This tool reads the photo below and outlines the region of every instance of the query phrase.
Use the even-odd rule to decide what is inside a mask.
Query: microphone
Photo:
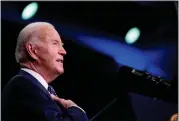
[[[125,72],[129,74],[128,76],[134,76],[139,77],[137,78],[143,81],[150,81],[155,83],[156,84],[165,86],[167,88],[171,88],[171,84],[168,82],[171,82],[171,80],[167,80],[159,76],[155,76],[147,72],[138,70],[130,67],[124,66],[123,66],[119,68],[118,73],[124,72],[123,73]]]
[[[120,86],[118,83],[118,89],[122,88],[122,90],[127,90],[128,92],[132,92],[140,94],[144,94],[144,95],[152,97],[156,99],[157,98],[161,99],[166,100],[173,103],[177,103],[177,92],[175,88],[175,85],[172,85],[172,80],[167,80],[159,76],[156,76],[144,71],[138,70],[130,67],[124,66],[122,66],[118,69],[117,74],[117,81],[120,82]]]

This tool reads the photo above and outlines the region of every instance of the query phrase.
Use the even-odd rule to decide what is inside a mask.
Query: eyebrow
[[[63,47],[64,45],[64,43],[57,40],[51,40],[61,44]]]

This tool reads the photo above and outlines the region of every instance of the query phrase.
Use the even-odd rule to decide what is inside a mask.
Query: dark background
[[[96,120],[107,121],[111,120],[119,121],[123,120],[128,121],[167,121],[172,114],[176,112],[178,103],[176,99],[177,95],[172,96],[172,100],[164,100],[159,98],[155,99],[149,95],[154,95],[157,93],[153,89],[152,85],[145,88],[147,84],[144,82],[135,84],[137,79],[131,77],[127,74],[119,77],[120,74],[116,73],[119,67],[119,66],[113,59],[106,55],[79,44],[74,41],[74,38],[65,33],[61,33],[59,32],[62,37],[67,54],[65,58],[64,66],[65,72],[62,76],[58,78],[52,83],[58,95],[62,97],[71,99],[84,109],[87,113],[89,118],[91,118],[113,100],[116,99],[118,100],[109,108],[97,117]],[[177,9],[174,2],[97,2],[39,2],[39,10],[32,21],[40,20],[41,21],[46,21],[70,25],[76,29],[81,28],[85,30],[92,31],[96,34],[99,33],[115,38],[120,37],[124,38],[125,34],[131,26],[137,26],[142,30],[142,35],[134,46],[134,47],[142,49],[147,47],[142,45],[156,45],[171,43],[175,43],[176,47],[178,36],[177,38],[178,30],[177,31],[178,22]],[[2,2],[1,36],[2,58],[2,89],[11,77],[16,74],[19,68],[18,63],[16,65],[14,51],[15,53],[16,40],[19,33],[24,26],[31,21],[24,21],[20,19],[20,15],[23,9],[29,2]],[[175,58],[172,70],[172,83],[177,84],[178,75],[177,66],[177,58]],[[165,93],[159,89],[161,94]],[[177,57],[177,52],[175,52],[175,57]],[[125,43],[123,40],[121,43]],[[128,87],[134,87],[132,89]],[[165,98],[171,98],[170,96]]]

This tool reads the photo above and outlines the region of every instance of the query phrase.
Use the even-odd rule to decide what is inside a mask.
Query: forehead
[[[46,41],[52,40],[56,40],[61,42],[61,39],[59,33],[54,29],[56,28],[45,26],[38,29],[39,30],[38,33],[38,37],[42,40],[48,40]]]

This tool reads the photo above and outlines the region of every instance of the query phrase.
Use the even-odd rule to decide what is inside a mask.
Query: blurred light
[[[22,13],[22,18],[23,20],[27,20],[33,17],[37,11],[38,10],[38,6],[37,2],[33,2],[31,3],[25,7]]]
[[[155,49],[153,49],[145,51],[138,49],[134,47],[129,46],[125,44],[120,43],[119,41],[115,41],[111,39],[107,39],[102,37],[82,36],[78,36],[77,41],[78,39],[78,43],[85,45],[90,48],[107,56],[113,58],[115,62],[121,66],[121,65],[131,67],[137,69],[137,70],[146,71],[154,75],[160,76],[166,78],[167,78],[168,75],[160,68],[160,63],[163,62],[163,58],[162,58],[164,53],[162,51]]]
[[[129,44],[134,44],[132,43],[136,42],[140,35],[140,30],[138,28],[134,27],[135,28],[131,28],[127,33],[125,37],[126,42]]]

